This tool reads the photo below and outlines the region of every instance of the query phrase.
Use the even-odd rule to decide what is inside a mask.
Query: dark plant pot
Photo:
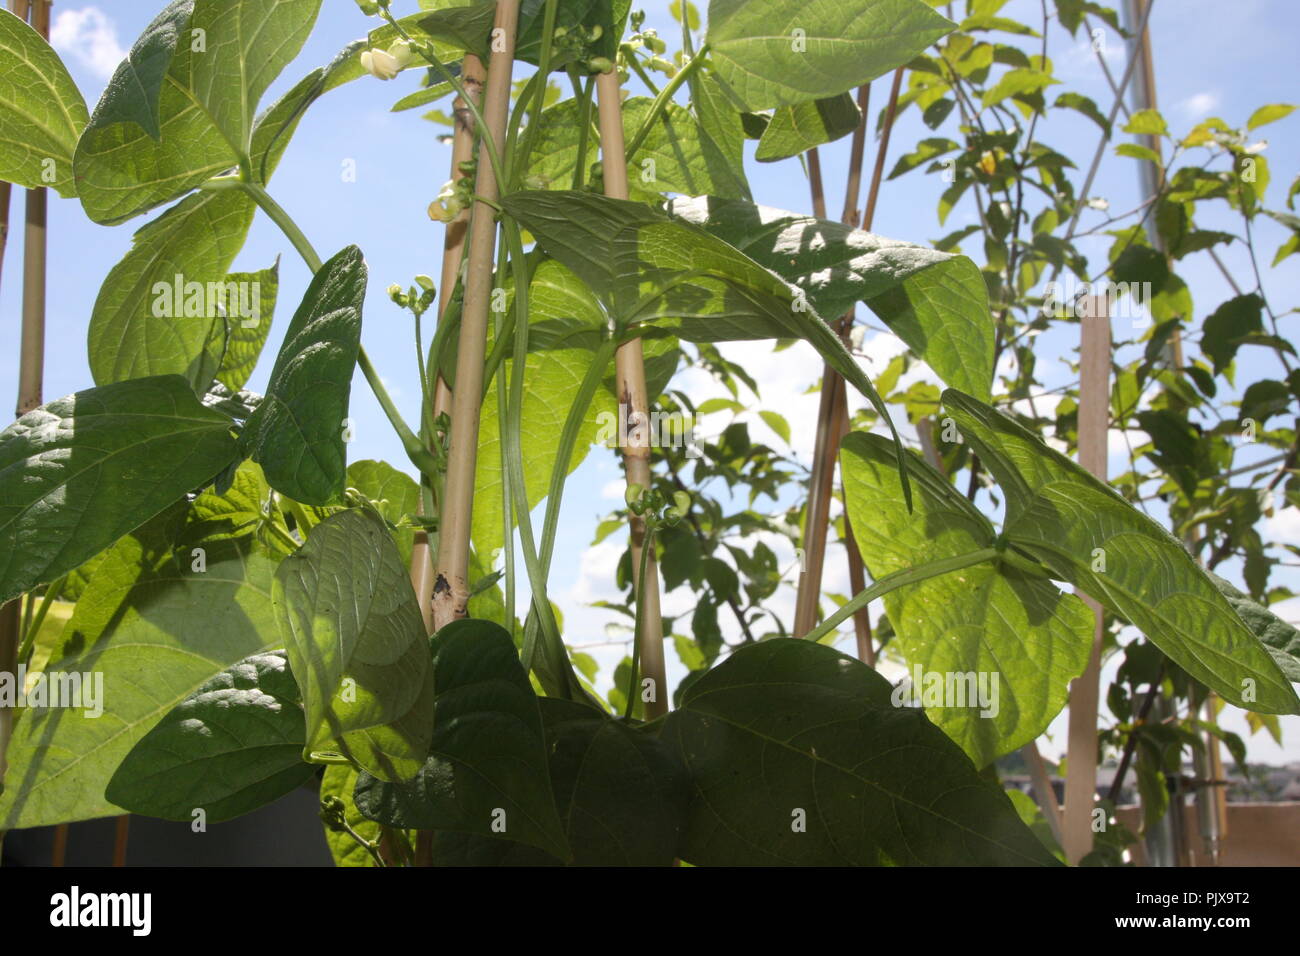
[[[204,833],[193,833],[189,824],[131,816],[126,862],[128,866],[333,866],[318,814],[319,799],[315,780],[273,803],[238,819],[209,825]],[[70,824],[64,864],[68,866],[111,866],[116,828],[115,817]],[[55,827],[44,827],[10,832],[4,837],[4,866],[50,866]]]

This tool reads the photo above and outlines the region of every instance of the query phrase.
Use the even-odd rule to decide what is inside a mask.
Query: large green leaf
[[[1000,787],[983,777],[954,743],[917,710],[892,705],[890,684],[867,666],[828,647],[795,639],[775,639],[744,647],[690,686],[664,726],[662,738],[678,751],[695,787],[680,854],[683,860],[698,865],[1052,865],[1054,861],[1022,823]]]
[[[366,774],[359,779],[355,795],[357,808],[366,816],[383,824],[406,829],[447,830],[524,843],[566,860],[570,856],[552,795],[539,705],[508,632],[491,622],[466,619],[444,626],[431,641],[435,695],[432,743],[427,761],[415,780],[406,784],[386,784]]]
[[[205,356],[219,326],[215,310],[204,310],[202,317],[162,314],[154,308],[160,286],[174,287],[176,277],[203,285],[225,280],[228,268],[243,245],[254,215],[255,201],[239,190],[227,190],[192,194],[141,228],[135,235],[131,250],[111,271],[99,289],[88,333],[90,368],[98,384],[155,374],[181,374],[191,379],[197,392],[205,390],[209,381],[201,381],[209,365]],[[252,167],[258,182],[267,182],[305,110],[320,94],[327,77],[338,63],[307,76],[269,108],[255,125],[252,138]]]
[[[655,200],[660,192],[703,193],[737,197],[749,194],[746,184],[716,144],[711,142],[690,110],[670,104],[627,164],[629,185],[635,199]],[[568,189],[573,184],[581,115],[578,101],[572,97],[544,110],[530,155],[529,176],[544,182],[549,189]],[[624,104],[623,119],[626,135],[630,140],[649,114],[653,101],[647,97],[632,97]],[[597,151],[598,136],[594,130],[588,133],[587,166],[599,159]]]
[[[819,315],[834,317],[844,314],[859,301],[865,302],[918,356],[927,361],[944,382],[988,399],[992,382],[995,327],[988,305],[986,286],[977,266],[968,258],[878,236],[834,222],[739,201],[702,197],[673,199],[668,207],[671,214],[709,231],[803,290]]]
[[[312,280],[290,324],[272,370],[265,398],[249,419],[239,441],[241,449],[264,467],[268,481],[278,491],[304,504],[325,505],[336,501],[343,492],[346,466],[345,434],[352,377],[360,347],[361,313],[368,271],[359,248],[349,246],[324,263]]]
[[[306,719],[305,757],[320,753],[340,753],[385,780],[406,779],[418,772],[427,754],[433,703],[433,687],[423,622],[406,568],[382,519],[373,511],[347,510],[332,515],[313,528],[305,545],[282,562],[276,574],[273,599],[290,666],[301,692]]]
[[[867,398],[893,430],[889,412],[865,373],[799,290],[730,245],[695,225],[670,218],[665,211],[650,206],[577,192],[520,191],[503,198],[503,207],[532,233],[543,250],[573,271],[599,297],[620,335],[630,334],[638,323],[659,334],[667,332],[693,342],[795,337],[807,339],[832,367]],[[898,457],[900,469],[906,468],[900,443]]]
[[[811,148],[835,141],[857,129],[862,119],[861,114],[852,96],[844,92],[838,96],[776,108],[759,142],[755,157],[760,162],[773,162],[799,155]]]
[[[163,718],[128,754],[110,781],[104,797],[132,813],[191,823],[200,809],[209,823],[231,819],[270,803],[307,782],[316,770],[301,760],[305,723],[297,689],[282,652],[250,656],[210,679]]]
[[[1094,629],[1093,613],[1075,596],[1062,594],[1048,578],[1000,561],[973,566],[893,591],[883,599],[905,661],[924,676],[911,684],[930,717],[981,767],[1039,736],[1066,703],[1068,682],[1082,672],[1088,660]],[[889,443],[880,436],[857,432],[846,437],[840,458],[847,512],[862,554],[873,578],[995,546],[996,533],[989,521],[930,466],[918,458],[908,466],[915,490],[912,512],[906,507]],[[927,702],[921,692],[937,680],[963,694],[959,700],[934,693]],[[977,684],[960,683],[962,675],[973,675]],[[984,699],[967,691],[986,690]]]
[[[78,139],[90,118],[83,97],[59,57],[37,31],[8,11],[0,11],[0,71],[5,79],[0,84],[0,180],[30,188],[51,187],[66,198],[77,194],[73,176],[73,155]]]
[[[1265,646],[1278,664],[1285,676],[1292,682],[1300,682],[1300,630],[1275,615],[1271,610],[1255,601],[1226,580],[1211,573],[1211,579],[1243,621]]]
[[[920,0],[766,0],[760,4],[747,0],[710,0],[707,35],[716,72],[731,85],[751,111],[833,96],[847,91],[904,64],[956,26]]]
[[[261,95],[302,46],[316,18],[322,0],[175,0],[150,24],[114,74],[78,144],[73,164],[83,207],[92,220],[111,225],[188,192],[213,175],[253,160],[253,116]]]
[[[729,188],[719,189],[714,193],[748,200],[752,197],[744,169],[744,127],[740,116],[720,80],[711,72],[702,73],[696,72],[690,76],[691,104],[698,121],[701,148],[715,183],[730,184]]]
[[[674,861],[690,787],[683,771],[655,736],[579,704],[552,698],[540,699],[549,756],[549,769],[556,803],[576,865],[613,866],[669,866]],[[443,833],[434,838],[434,865],[560,865],[559,859],[527,845],[460,833]]]
[[[1007,516],[1003,533],[1009,543],[1134,625],[1189,674],[1240,707],[1263,713],[1300,713],[1300,700],[1272,657],[1179,541],[1107,486],[1060,453],[1048,447],[1010,417],[951,388],[943,394],[944,405],[1006,496]]]
[[[11,829],[50,825],[122,812],[103,795],[113,773],[138,740],[202,683],[233,664],[279,643],[269,595],[275,562],[249,534],[223,540],[206,540],[201,525],[185,532],[170,513],[115,544],[96,567],[45,673],[81,673],[103,678],[103,715],[93,719],[77,709],[28,709],[21,714],[10,749],[5,793],[0,798],[0,828]],[[198,502],[216,497],[205,493]]]
[[[0,433],[0,602],[70,571],[193,490],[208,482],[234,459],[236,448],[228,418],[203,406],[183,378],[163,375],[80,391],[29,412]]]

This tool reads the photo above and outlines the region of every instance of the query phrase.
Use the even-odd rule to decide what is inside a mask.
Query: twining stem
[[[451,418],[451,429],[446,481],[441,506],[438,557],[433,599],[435,630],[467,614],[469,546],[485,356],[488,311],[492,292],[492,268],[496,235],[492,205],[499,197],[499,180],[495,164],[478,164],[475,193],[482,198],[475,202],[472,214]],[[483,109],[483,136],[499,143],[504,142],[509,111],[514,50],[519,10],[519,0],[501,0],[497,6],[494,34],[501,42],[495,44],[490,62]]]
[[[634,568],[644,568],[643,574],[634,582],[640,626],[635,638],[644,674],[652,683],[652,697],[645,706],[646,719],[652,720],[667,713],[667,689],[657,564],[652,551],[653,543],[646,534],[646,523],[640,516],[629,514],[632,562]],[[627,486],[653,487],[650,464],[649,403],[641,339],[635,338],[618,346],[615,356],[617,395],[620,405],[619,414],[627,423],[628,439],[622,448]],[[620,89],[617,73],[612,71],[596,77],[605,195],[616,199],[628,199],[628,186],[625,157],[633,154],[639,141],[634,139],[631,150],[624,149]],[[707,51],[703,48],[656,99],[656,107],[669,98]],[[657,110],[652,108],[648,123],[653,121]],[[649,130],[644,127],[639,139]]]
[[[631,141],[627,144],[624,155],[630,161],[661,117],[671,102],[672,98],[681,87],[702,65],[709,51],[709,45],[705,42],[696,53],[659,92],[653,101],[650,109]],[[605,160],[606,168],[611,164],[607,154]],[[614,73],[614,82],[617,86],[617,75]],[[599,91],[601,82],[598,77],[597,86]]]
[[[872,585],[855,596],[806,635],[807,640],[817,641],[833,631],[860,608],[866,607],[870,602],[900,587],[921,582],[937,576],[957,571],[998,558],[1002,553],[996,548],[986,548],[964,554],[931,562],[915,568],[904,569],[876,580]]]
[[[411,460],[421,472],[432,475],[437,473],[437,461],[403,419],[363,346],[359,347],[357,363]],[[292,218],[261,184],[242,181],[230,181],[230,185],[244,190],[282,231],[314,274],[322,268],[322,261],[312,245]]]

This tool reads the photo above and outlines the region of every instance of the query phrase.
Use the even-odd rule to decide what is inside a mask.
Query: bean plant
[[[1096,601],[1128,645],[1133,687],[1142,646],[1165,676],[1264,719],[1297,712],[1298,635],[1267,610],[1267,561],[1249,538],[1258,515],[1221,481],[1231,429],[1189,431],[1240,347],[1270,348],[1289,371],[1293,354],[1260,290],[1233,298],[1203,324],[1202,358],[1169,360],[1161,350],[1194,316],[1170,262],[1231,240],[1192,224],[1199,203],[1224,201],[1251,227],[1264,187],[1170,160],[1154,209],[1165,256],[1138,223],[1119,226],[1105,275],[1159,281],[1143,357],[1117,370],[1114,420],[1145,430],[1170,526],[1138,507],[1152,476],[1135,470],[1110,486],[1075,463],[1071,398],[1049,420],[1019,408],[1038,392],[1032,340],[1049,326],[1088,321],[1044,308],[1039,283],[1050,270],[1088,277],[1073,227],[1089,196],[1071,183],[1070,161],[1034,138],[1034,122],[1051,108],[1078,111],[1108,131],[1116,120],[1072,93],[1047,106],[1050,62],[980,35],[1017,26],[976,0],[959,24],[925,0],[711,0],[705,15],[679,2],[673,52],[628,0],[422,0],[414,13],[369,0],[345,12],[369,32],[267,105],[262,95],[297,56],[323,10],[321,0],[173,0],[140,35],[92,113],[49,43],[18,17],[0,13],[0,180],[77,199],[91,221],[108,226],[149,217],[101,289],[86,331],[93,387],[25,410],[0,436],[0,600],[25,603],[0,673],[103,675],[105,717],[27,702],[0,729],[0,831],[133,813],[201,826],[242,816],[318,779],[327,840],[340,865],[573,864],[1058,865],[1060,856],[998,784],[993,762],[1041,736],[1090,658]],[[446,232],[441,274],[387,290],[413,326],[420,402],[399,408],[360,342],[370,266],[358,245],[319,250],[275,197],[273,175],[303,116],[343,83],[387,81],[409,71],[422,80],[399,108],[448,106],[449,180],[421,184]],[[872,581],[801,629],[764,606],[781,578],[773,552],[727,543],[729,534],[790,530],[801,515],[730,514],[716,482],[775,498],[803,469],[734,425],[701,450],[651,447],[650,411],[700,412],[671,376],[687,362],[732,385],[747,380],[726,342],[808,343],[864,404],[838,448],[844,530]],[[743,166],[748,138],[762,161],[794,161],[870,122],[851,93],[900,68],[908,83],[895,104],[959,139],[925,140],[893,170],[946,172],[940,218],[964,197],[978,202],[983,224],[928,246],[880,237],[852,223],[755,205]],[[618,576],[634,641],[604,696],[547,593],[566,483],[612,416],[627,478],[626,507],[597,533],[630,530]],[[837,627],[883,598],[892,648],[928,673],[996,675],[1003,697],[995,713],[943,699],[909,706],[872,665],[829,646]],[[279,272],[229,272],[259,211],[313,273],[281,334],[271,336]],[[404,462],[347,461],[353,371],[359,368],[407,454]],[[1158,115],[1132,115],[1131,131],[1266,166],[1229,125],[1212,121],[1176,141]],[[843,321],[861,304],[910,351],[871,378]],[[1247,389],[1240,417],[1263,425],[1296,402],[1296,375]],[[701,593],[688,636],[660,613],[660,583]],[[1061,28],[1115,17],[1097,4],[1055,0]],[[923,360],[945,389],[895,392],[904,365]],[[1206,572],[1245,548],[1248,595]],[[935,431],[934,455],[918,454],[900,416]],[[670,642],[688,663],[689,678],[670,688],[663,657]],[[51,604],[76,602],[63,628],[42,628]],[[1263,430],[1266,439],[1294,458],[1294,432]],[[957,248],[976,231],[985,239],[980,264]],[[263,395],[246,387],[260,361],[271,369]],[[1122,717],[1133,696],[1122,680],[1110,693]],[[742,637],[724,643],[720,613]],[[1112,727],[1118,747],[1139,731]]]

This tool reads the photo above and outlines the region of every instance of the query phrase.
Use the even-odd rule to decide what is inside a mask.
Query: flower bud
[[[376,16],[379,12],[379,4],[373,0],[356,0],[358,6],[363,14],[367,16]]]
[[[388,53],[397,62],[399,71],[406,68],[415,58],[415,53],[407,41],[400,39],[392,44],[389,48]]]
[[[645,494],[646,489],[641,484],[632,484],[627,486],[624,497],[627,505],[635,513],[640,514],[643,509],[642,500]]]
[[[606,57],[595,57],[586,62],[587,67],[591,72],[603,74],[611,72],[614,68],[613,62]]]
[[[435,284],[431,277],[424,274],[415,275],[415,281],[420,287],[426,291],[435,291]]]

